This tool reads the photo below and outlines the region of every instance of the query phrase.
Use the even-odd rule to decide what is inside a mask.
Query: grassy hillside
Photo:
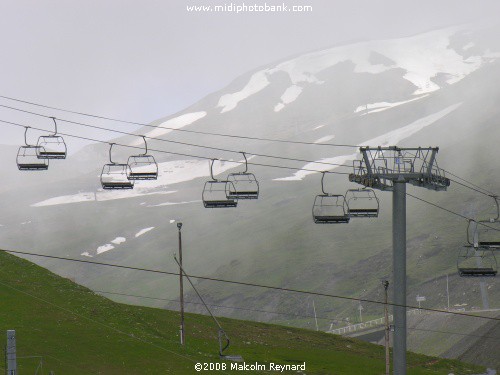
[[[194,365],[198,362],[220,362],[217,353],[216,330],[209,317],[192,314],[187,314],[187,346],[181,349],[178,343],[178,312],[119,304],[97,295],[91,291],[25,260],[0,252],[0,330],[16,329],[20,374],[32,374],[40,361],[36,358],[21,358],[31,356],[43,356],[44,372],[54,370],[56,374],[195,374]],[[242,354],[247,363],[262,363],[294,364],[306,362],[306,374],[382,374],[384,366],[383,348],[356,340],[310,331],[244,321],[220,319],[233,342],[232,353]],[[470,374],[482,372],[484,368],[450,360],[440,359],[409,353],[409,374]]]

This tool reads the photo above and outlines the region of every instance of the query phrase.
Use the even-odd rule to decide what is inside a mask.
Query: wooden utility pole
[[[386,375],[390,375],[390,356],[389,341],[390,329],[388,311],[388,291],[389,283],[386,279],[382,283],[384,287],[385,297],[384,303],[385,329],[385,362],[386,360],[385,367],[385,373]]]

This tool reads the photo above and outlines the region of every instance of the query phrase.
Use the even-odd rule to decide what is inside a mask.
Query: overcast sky
[[[231,1],[201,0],[0,0],[0,94],[54,106],[142,122],[147,122],[179,111],[211,92],[221,89],[240,74],[288,56],[355,40],[399,37],[456,24],[474,22],[491,22],[500,12],[499,1],[431,0],[408,1],[398,0],[335,1],[331,0],[232,1],[233,5],[273,4],[312,5],[312,12],[260,13],[195,13],[186,11],[186,5],[230,5]],[[22,143],[22,129],[0,125],[1,143]],[[12,111],[0,109],[0,119],[23,122],[50,127],[44,120],[15,115]],[[0,104],[13,104],[1,99]]]

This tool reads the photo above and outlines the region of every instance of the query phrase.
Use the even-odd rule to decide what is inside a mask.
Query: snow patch
[[[110,244],[106,244],[106,245],[99,246],[96,251],[97,255],[108,251],[114,249],[114,246]]]
[[[313,130],[316,130],[321,128],[325,126],[326,125],[318,125],[320,126],[316,126]]]
[[[270,83],[267,77],[267,70],[262,70],[257,72],[252,75],[249,81],[243,89],[237,92],[230,94],[226,94],[220,97],[217,107],[222,107],[221,113],[227,112],[233,110],[237,106],[239,102],[260,91],[266,87]]]
[[[446,108],[440,111],[415,121],[410,124],[398,129],[389,132],[361,143],[358,147],[365,145],[376,146],[382,146],[395,145],[399,142],[407,138],[428,126],[429,126],[458,108],[463,103],[457,103]],[[274,179],[274,181],[298,181],[304,179],[306,176],[317,172],[309,170],[315,170],[318,172],[325,170],[324,164],[318,164],[318,162],[336,164],[344,164],[348,161],[356,159],[358,155],[358,152],[348,155],[343,155],[331,158],[324,158],[319,160],[319,161],[306,164],[303,168],[308,170],[301,170],[288,177]],[[330,171],[339,167],[340,166],[333,166],[329,169]]]
[[[430,94],[426,94],[409,100],[397,102],[381,102],[368,104],[360,106],[358,106],[354,112],[354,113],[358,113],[364,111],[366,111],[363,115],[370,113],[378,112],[398,106],[407,103],[421,99],[428,96]]]
[[[179,129],[191,124],[207,115],[207,112],[203,111],[194,112],[181,115],[168,120],[162,123],[155,129],[145,134],[146,137],[155,138],[169,133],[173,131],[173,129]],[[130,146],[139,146],[144,144],[143,139],[136,139]]]
[[[91,257],[92,259],[93,256],[89,254],[91,253],[87,252],[84,252],[80,254],[82,255],[81,256]]]
[[[174,223],[176,220],[173,219],[169,221],[170,224]]]
[[[177,205],[193,203],[202,202],[201,200],[193,200],[191,201],[172,202],[166,202],[154,205],[150,205],[146,207],[155,207],[166,206]],[[171,223],[175,221],[174,219]]]
[[[335,136],[333,135],[329,135],[318,139],[319,140],[314,141],[314,143],[323,143],[331,140],[335,138]]]
[[[298,98],[302,91],[302,87],[295,85],[291,85],[293,86],[288,87],[281,97],[281,102],[276,105],[274,109],[275,112],[279,112],[282,109],[288,104],[294,101]]]
[[[472,56],[465,58],[449,47],[450,43],[450,37],[463,28],[457,27],[444,28],[410,37],[395,39],[370,41],[341,46],[306,54],[290,60],[285,61],[272,68],[261,70],[253,74],[246,86],[238,92],[221,96],[218,105],[225,112],[236,108],[239,102],[259,92],[269,84],[268,77],[276,73],[287,73],[292,84],[281,97],[281,101],[274,107],[274,112],[280,112],[287,104],[296,100],[302,91],[301,84],[305,83],[314,84],[323,84],[316,76],[325,70],[343,62],[351,62],[354,66],[354,72],[376,74],[398,68],[405,71],[403,78],[415,85],[414,96],[432,92],[440,89],[439,85],[432,81],[440,72],[449,76],[447,83],[452,84],[457,82],[476,70],[484,63],[500,57],[497,53],[487,52],[482,55]],[[374,52],[395,63],[386,65],[382,64],[372,64],[370,57]],[[466,45],[464,49],[473,47]]]
[[[139,237],[155,228],[156,227],[147,227],[149,228],[145,228],[141,230],[135,234],[135,238]]]
[[[133,189],[121,190],[101,190],[95,193],[89,192],[63,196],[48,199],[44,201],[33,204],[32,207],[38,207],[81,202],[104,201],[119,199],[123,199],[149,195],[170,194],[177,192],[176,190],[165,190],[170,185],[193,180],[197,178],[206,177],[210,177],[210,161],[189,159],[190,160],[179,160],[166,162],[158,164],[159,170],[159,175],[157,180],[145,181],[137,181]],[[233,168],[241,167],[245,160],[222,162],[215,163],[214,168],[214,176]],[[252,156],[247,159],[250,160],[256,156]],[[93,196],[92,200],[87,197]]]
[[[154,189],[151,183],[149,187],[143,186],[145,187],[136,186],[140,184],[138,182],[134,189],[126,190],[101,190],[97,192],[88,192],[62,196],[51,198],[31,205],[31,207],[38,207],[58,205],[84,202],[105,201],[119,199],[131,198],[140,196],[162,194],[171,194],[177,191],[158,191],[150,192]]]
[[[122,237],[117,237],[110,242],[117,245],[118,245],[126,241],[126,238]]]

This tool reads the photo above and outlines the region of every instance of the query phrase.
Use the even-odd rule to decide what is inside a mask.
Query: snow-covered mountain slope
[[[63,161],[54,162],[46,173],[21,173],[15,167],[15,148],[0,149],[0,155],[11,162],[1,166],[6,185],[0,191],[0,247],[20,249],[85,259],[90,256],[99,260],[172,271],[178,270],[171,256],[177,250],[177,220],[183,221],[184,262],[189,273],[359,296],[361,283],[367,298],[379,298],[379,277],[390,277],[390,195],[380,192],[381,216],[377,220],[359,219],[341,227],[313,225],[311,218],[311,207],[315,194],[320,193],[320,173],[293,170],[300,168],[348,173],[352,169],[323,163],[349,164],[358,157],[356,147],[332,147],[327,144],[367,145],[439,146],[438,164],[493,191],[498,191],[500,168],[498,161],[500,78],[499,40],[493,32],[457,27],[394,40],[361,42],[297,56],[252,71],[181,112],[155,121],[154,125],[185,130],[311,142],[313,146],[215,136],[164,129],[141,128],[138,133],[158,138],[147,143],[159,164],[159,181],[140,181],[132,192],[106,192],[99,188],[99,172],[108,159],[108,144],[94,144]],[[408,200],[408,264],[410,293],[439,275],[455,272],[456,250],[463,244],[464,221],[419,202]],[[173,299],[176,295],[177,278],[42,259],[32,259],[57,272],[72,277],[90,288]],[[208,161],[185,155],[241,161],[241,150],[251,156],[249,168],[259,179],[261,194],[258,200],[240,202],[237,208],[216,211],[203,208],[200,194],[209,175]],[[205,282],[199,283],[210,302],[304,314],[304,305],[283,294]],[[491,204],[486,198],[452,183],[448,193],[429,192],[410,187],[410,191],[465,215],[474,215]],[[315,307],[326,315],[349,314],[349,304],[318,298]],[[342,193],[355,186],[343,175],[334,175],[328,181],[328,189]],[[243,170],[236,162],[216,163],[215,175],[220,178],[231,172]],[[267,320],[277,319],[274,315],[228,310],[224,314]],[[117,144],[140,145],[143,138],[128,136],[116,139]],[[115,160],[127,160],[131,149],[116,147]],[[301,159],[297,161],[250,155],[254,153]],[[200,148],[197,144],[236,151],[231,152]],[[379,314],[376,306],[365,306],[365,313]],[[154,300],[128,299],[132,303],[154,303]],[[470,297],[470,305],[481,303]],[[257,164],[276,165],[278,169]],[[436,297],[436,306],[443,302]]]

